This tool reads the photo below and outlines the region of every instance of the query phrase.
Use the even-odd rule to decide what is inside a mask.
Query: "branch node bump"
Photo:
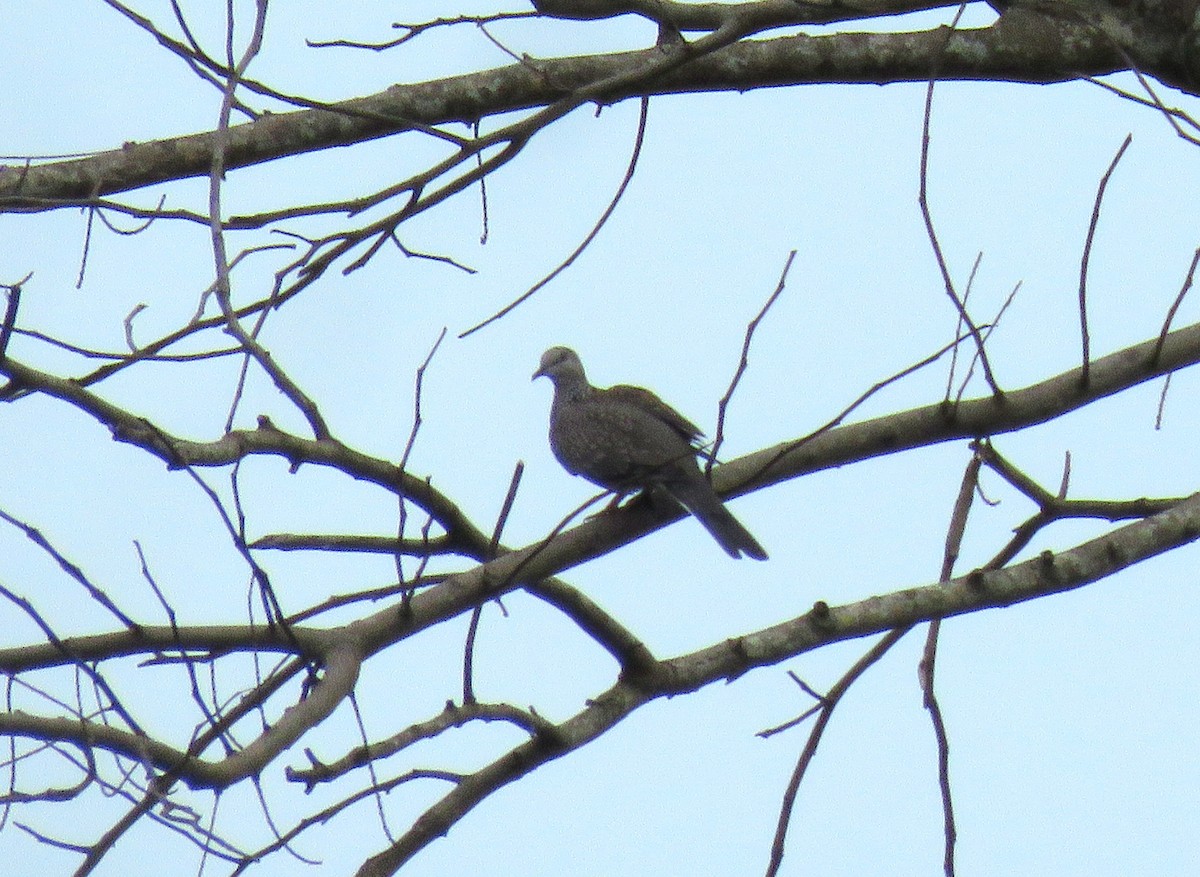
[[[1054,552],[1048,549],[1041,552],[1038,558],[1038,562],[1039,572],[1048,579],[1053,580],[1058,578],[1058,573],[1056,569],[1056,558]]]
[[[816,628],[823,630],[828,630],[833,628],[833,621],[829,605],[824,600],[818,600],[813,605],[813,607],[809,614],[810,623]]]

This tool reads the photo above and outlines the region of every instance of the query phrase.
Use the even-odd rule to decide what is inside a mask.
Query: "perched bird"
[[[601,487],[623,493],[661,488],[694,515],[728,554],[736,558],[743,554],[764,561],[768,554],[726,508],[700,470],[696,460],[701,430],[648,390],[623,384],[604,389],[590,386],[578,355],[567,347],[552,347],[544,353],[533,379],[546,376],[554,383],[554,397],[551,409],[549,438],[553,453],[568,472],[582,476]]]

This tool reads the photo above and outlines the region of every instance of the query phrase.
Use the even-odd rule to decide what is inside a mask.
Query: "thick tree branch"
[[[620,680],[570,719],[520,745],[465,779],[421,816],[398,841],[363,864],[358,877],[381,877],[392,874],[494,791],[598,737],[649,700],[691,692],[717,681],[733,679],[754,668],[770,665],[831,643],[878,633],[920,622],[1024,601],[1081,587],[1130,565],[1200,539],[1200,494],[1195,494],[1172,509],[1056,555],[1048,552],[1009,569],[971,573],[955,579],[903,590],[834,608],[819,602],[810,613],[771,627],[656,664],[634,680]]]
[[[863,422],[824,431],[739,458],[716,470],[729,480],[718,479],[718,485],[736,495],[806,473],[901,450],[964,438],[979,438],[1015,431],[1048,421],[1149,380],[1200,362],[1200,323],[1169,333],[1156,357],[1158,339],[1142,342],[1091,362],[1088,387],[1082,387],[1080,367],[1024,388],[1007,392],[1002,398],[992,397],[926,406]]]
[[[791,25],[828,23],[900,14],[953,5],[943,0],[867,0],[863,2],[804,2],[800,0],[754,0],[742,3],[706,2],[696,3],[673,0],[534,0],[535,9],[549,17],[577,20],[600,20],[627,14],[635,14],[683,32],[716,30],[733,16],[752,14],[766,26],[779,27]]]
[[[33,670],[69,665],[77,661],[91,662],[133,655],[173,655],[213,657],[237,651],[286,654],[299,652],[300,657],[320,660],[335,644],[328,630],[291,626],[286,631],[279,626],[231,624],[227,625],[183,625],[163,626],[141,625],[135,630],[122,630],[109,633],[61,638],[61,647],[49,642],[0,649],[0,673],[10,675]]]
[[[213,442],[200,442],[174,437],[144,419],[111,403],[74,381],[46,373],[9,359],[0,366],[0,373],[10,376],[14,393],[34,390],[67,402],[88,414],[111,431],[115,440],[133,444],[163,460],[169,468],[225,466],[252,455],[275,455],[288,460],[295,467],[303,463],[335,467],[357,479],[379,485],[405,496],[433,517],[444,528],[454,548],[478,558],[485,556],[489,536],[474,526],[450,499],[430,485],[429,481],[406,472],[393,463],[358,452],[332,438],[309,439],[283,432],[263,417],[255,430],[233,430]],[[452,547],[443,543],[442,551]]]
[[[1112,42],[1089,25],[1028,14],[1008,14],[990,28],[955,32],[948,41],[941,31],[788,36],[767,40],[745,40],[691,60],[649,81],[638,73],[663,60],[662,49],[529,61],[506,67],[417,84],[395,85],[383,92],[318,109],[268,115],[229,129],[225,147],[225,167],[230,170],[305,152],[352,144],[429,126],[471,122],[494,115],[545,106],[604,81],[620,82],[602,96],[609,103],[650,94],[727,91],[820,82],[877,83],[927,81],[933,58],[940,56],[940,78],[1054,82],[1113,72],[1126,66]],[[82,159],[0,169],[0,210],[42,210],[172,180],[208,175],[217,134],[208,132],[146,143],[130,143],[117,150]],[[1166,67],[1149,71],[1186,89],[1186,70]]]

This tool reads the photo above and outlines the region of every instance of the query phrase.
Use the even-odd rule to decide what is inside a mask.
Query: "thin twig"
[[[1127,134],[1098,185],[1092,213],[1082,253],[1078,295],[1082,353],[1081,384],[1085,388],[1089,385],[1090,371],[1090,340],[1087,316],[1087,280],[1090,255],[1100,215],[1103,198],[1109,181],[1122,157],[1132,141],[1132,134]]]
[[[948,370],[946,389],[944,397],[944,401],[948,402],[952,392],[959,355],[958,347],[956,345],[952,352]],[[981,250],[977,255],[970,272],[963,297],[964,308],[968,302],[974,286],[974,281],[981,263],[983,255]],[[963,321],[960,314],[956,319],[955,336],[959,335],[963,327]],[[967,377],[963,381],[963,388],[967,385],[970,375],[970,370]]]
[[[389,843],[394,843],[394,835],[388,822],[384,803],[383,792],[377,771],[375,759],[368,759],[366,765],[370,782],[370,786],[375,792],[376,812],[381,829]],[[351,692],[349,696],[349,702],[351,706],[360,740],[364,751],[369,750],[369,740],[356,693]],[[276,832],[277,839],[282,840],[281,836]]]
[[[938,77],[945,50],[966,7],[965,1],[958,8],[953,19],[946,29],[944,42],[935,55],[926,92],[922,131],[922,137],[919,170],[919,188],[918,201],[927,233],[943,282],[944,288],[976,346],[987,383],[995,396],[1001,396],[1002,392],[995,380],[979,329],[974,323],[957,293],[935,229],[928,201],[928,175],[930,138],[930,128],[934,87]]]
[[[1004,315],[1022,287],[1022,282],[1018,280],[990,323],[980,326],[985,346],[991,335],[998,327]],[[979,359],[977,350],[972,357],[971,362],[956,394],[954,403],[956,406],[960,403],[969,385],[974,372],[975,366]]]
[[[414,380],[413,403],[413,421],[398,466],[400,473],[406,473],[408,460],[414,447],[422,422],[422,395],[424,376],[447,333],[447,328],[443,327],[425,359],[417,369]],[[398,508],[397,543],[403,543],[405,531],[407,527],[408,512],[406,496],[402,492],[397,495]],[[397,551],[393,556],[397,580],[401,584],[406,583],[403,568],[403,554]],[[428,559],[428,552],[422,558],[419,570]],[[411,590],[405,590],[405,603],[411,595]]]
[[[143,578],[147,582],[167,616],[168,623],[178,643],[181,655],[186,655],[179,637],[179,629],[176,613],[156,581],[150,570],[141,544],[136,539],[133,543],[138,557]],[[215,699],[211,708],[202,694],[194,662],[185,658],[182,663],[189,681],[189,685],[193,700],[210,726],[218,726],[220,708]],[[221,739],[225,744],[227,753],[233,750],[232,740]]]
[[[9,342],[15,327],[20,300],[22,287],[32,276],[32,271],[15,284],[5,284],[0,287],[7,290],[7,300],[4,318],[0,326],[0,367],[4,363]]]
[[[749,351],[754,333],[768,312],[784,291],[788,274],[798,251],[793,249],[787,257],[776,287],[760,310],[747,326],[738,366],[731,380],[727,390],[718,403],[718,419],[713,444],[705,466],[705,476],[710,474],[724,439],[724,431],[727,408],[739,383],[749,364]]]
[[[1181,121],[1194,130],[1200,133],[1200,124],[1190,115],[1180,108],[1164,106],[1147,79],[1132,64],[1130,68],[1134,72],[1143,88],[1152,96],[1148,99],[1091,76],[1083,78],[1084,80],[1131,102],[1159,110],[1179,137],[1192,144],[1200,144],[1200,134],[1195,134],[1184,131],[1180,124]]]
[[[474,647],[478,626],[481,616],[483,604],[479,604],[473,610],[464,649],[463,670],[463,703],[474,703],[476,700],[473,688],[473,669]],[[487,558],[489,560],[495,557],[499,546],[504,526],[511,511],[524,469],[524,462],[518,461],[516,465],[490,541]]]
[[[1151,364],[1156,365],[1159,360],[1163,346],[1170,329],[1171,324],[1184,298],[1193,286],[1195,275],[1200,258],[1200,247],[1194,251],[1193,257],[1183,283],[1176,297],[1169,308],[1151,358]]]
[[[571,254],[553,270],[516,299],[488,318],[461,333],[458,337],[464,338],[506,315],[526,301],[548,284],[571,265],[593,241],[612,215],[631,181],[637,166],[644,140],[649,106],[649,97],[642,97],[640,104],[640,114],[634,146],[625,174],[612,199],[593,227]],[[481,186],[485,177],[480,177]]]
[[[837,682],[823,697],[820,711],[787,785],[782,801],[765,877],[775,877],[779,872],[785,849],[787,833],[799,788],[837,704],[852,684],[871,666],[875,663],[911,629],[911,625],[888,632],[841,677]]]
[[[51,544],[39,530],[0,509],[0,519],[23,532],[26,537],[54,560],[60,568],[85,589],[90,597],[110,612],[127,629],[136,632],[141,630],[140,625],[118,607],[104,590],[94,585],[83,572],[79,566],[69,560]]]
[[[415,24],[395,23],[391,26],[398,30],[405,30],[403,34],[395,39],[376,43],[363,42],[341,39],[322,41],[306,40],[306,45],[313,48],[346,48],[382,51],[399,46],[426,32],[436,28],[464,24],[473,24],[481,28],[484,24],[501,21],[539,17],[540,13],[536,10],[520,12],[500,12],[482,16],[461,15],[453,17],[443,17]]]
[[[923,694],[923,703],[929,713],[937,744],[939,786],[943,808],[944,852],[943,868],[946,877],[954,877],[957,832],[953,809],[952,791],[949,776],[949,741],[943,714],[934,689],[934,678],[941,621],[935,618],[930,624],[918,674]],[[980,452],[975,450],[964,472],[948,529],[939,581],[948,582],[952,578],[954,566],[958,558],[972,502],[977,491],[979,472],[983,462]]]
[[[874,395],[894,383],[935,362],[958,345],[970,339],[970,335],[966,333],[923,359],[875,383],[845,407],[831,419],[806,435],[792,442],[787,443],[780,451],[761,466],[761,470],[766,470],[780,458],[838,426],[852,413]]]

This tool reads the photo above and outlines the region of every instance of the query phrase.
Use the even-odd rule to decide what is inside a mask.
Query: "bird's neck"
[[[594,391],[585,378],[574,376],[562,376],[555,386],[555,403],[563,402],[570,403],[581,401]]]

